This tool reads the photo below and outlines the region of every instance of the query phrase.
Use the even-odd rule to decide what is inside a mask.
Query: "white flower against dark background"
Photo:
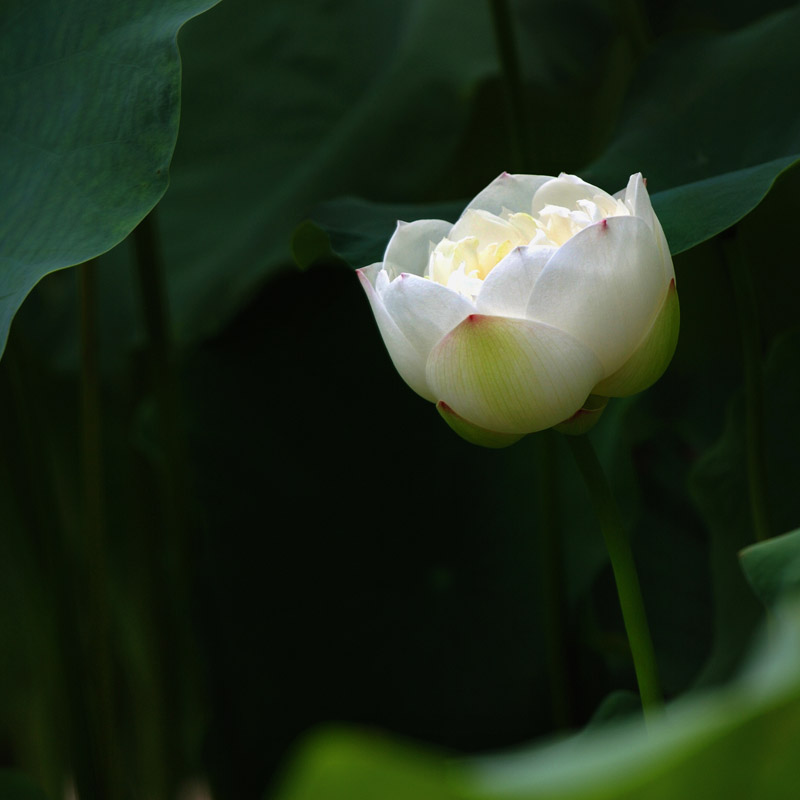
[[[679,312],[673,266],[663,230],[653,211],[641,174],[632,175],[626,189],[614,196],[571,175],[552,177],[502,174],[469,204],[455,225],[437,219],[399,223],[381,262],[358,271],[390,356],[403,379],[420,395],[434,403],[447,421],[465,439],[489,446],[506,446],[526,434],[580,418],[582,409],[603,408],[603,398],[633,394],[652,384],[666,369],[678,340]]]

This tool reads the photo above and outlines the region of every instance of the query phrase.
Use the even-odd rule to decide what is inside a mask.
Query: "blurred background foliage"
[[[0,367],[0,763],[0,793],[11,798],[62,797],[67,775],[91,792],[94,757],[105,751],[133,797],[170,797],[184,779],[200,776],[218,798],[635,797],[726,796],[742,785],[755,797],[790,797],[798,775],[789,750],[800,731],[796,606],[796,538],[738,559],[754,539],[747,488],[742,357],[730,255],[748,260],[759,312],[770,533],[777,535],[800,527],[798,390],[800,273],[794,244],[799,192],[800,114],[798,99],[800,8],[790,2],[519,0],[507,6],[519,57],[518,81],[504,77],[492,24],[499,3],[448,0],[224,1],[196,17],[210,2],[135,0],[60,4],[28,0],[0,9],[0,155],[7,188],[0,200],[0,302],[6,325],[20,305]],[[612,404],[591,436],[611,477],[633,539],[665,691],[677,704],[669,725],[641,744],[630,663],[610,569],[581,480],[557,438],[541,433],[505,451],[483,451],[460,441],[394,372],[352,269],[379,258],[397,218],[454,217],[467,200],[502,171],[575,172],[615,192],[633,171],[643,171],[673,249],[682,309],[682,335],[672,367],[651,391]],[[80,286],[75,270],[52,271],[93,257],[101,392],[105,620],[99,629],[86,595],[100,563],[83,534],[92,510],[82,485]],[[545,610],[541,524],[555,513],[563,549],[563,607]],[[547,633],[555,623],[567,635],[561,703],[548,676]],[[575,743],[501,758],[461,758],[583,729]],[[99,705],[97,675],[85,665],[101,630],[112,693]],[[759,597],[783,608],[766,644],[752,654],[764,614]],[[169,323],[153,311],[152,275],[162,269]],[[333,721],[402,736],[332,728],[306,739],[313,726]],[[512,124],[520,113],[528,135],[515,141]],[[284,764],[298,741],[307,743],[291,767]]]

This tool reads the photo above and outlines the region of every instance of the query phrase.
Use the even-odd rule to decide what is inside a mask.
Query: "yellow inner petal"
[[[510,236],[500,241],[482,241],[479,235],[470,235],[456,241],[444,237],[432,250],[424,276],[474,300],[480,292],[483,282],[494,267],[516,247],[533,245],[560,246],[586,227],[610,216],[630,215],[630,211],[622,201],[611,197],[598,195],[591,200],[579,200],[573,209],[548,204],[536,216],[523,212],[513,212],[505,208],[500,216],[482,212],[475,217],[480,223],[493,218],[500,224],[483,228],[484,236],[497,235],[498,228]]]

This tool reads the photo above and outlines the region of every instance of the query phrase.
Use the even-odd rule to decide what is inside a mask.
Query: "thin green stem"
[[[746,459],[751,516],[754,534],[757,541],[764,541],[770,537],[770,526],[767,499],[766,459],[764,438],[763,381],[761,339],[757,300],[751,273],[735,226],[722,239],[722,245],[733,286],[740,332],[744,377],[745,399],[745,433]]]
[[[163,263],[159,248],[154,209],[142,220],[133,232],[133,239],[136,255],[136,265],[142,300],[142,308],[151,356],[161,381],[167,381],[171,354],[171,344],[169,330],[169,312],[167,298],[163,283]]]
[[[135,229],[132,237],[136,255],[136,268],[147,338],[148,362],[151,368],[151,382],[156,404],[159,438],[163,451],[159,474],[164,524],[162,534],[152,536],[146,547],[152,581],[154,624],[161,661],[162,731],[166,737],[162,766],[167,784],[174,786],[180,778],[186,762],[182,729],[188,708],[197,707],[197,690],[189,667],[193,660],[194,644],[187,623],[190,617],[190,582],[187,568],[190,562],[188,542],[187,462],[182,431],[181,406],[170,331],[168,298],[164,283],[164,270],[154,209]]]
[[[103,475],[101,429],[100,386],[97,339],[96,310],[97,303],[94,275],[95,263],[90,261],[77,267],[80,287],[81,371],[81,392],[82,442],[85,538],[89,562],[97,566],[96,577],[105,576],[105,564],[103,489]]]
[[[164,283],[164,266],[159,249],[154,210],[134,229],[133,238],[136,255],[136,265],[147,337],[149,362],[152,369],[152,381],[158,410],[159,428],[165,454],[163,478],[166,510],[172,538],[181,552],[184,548],[186,536],[185,459],[181,427],[179,394],[173,363],[172,345],[169,330],[169,308]]]
[[[529,143],[528,106],[525,96],[516,42],[508,0],[489,0],[497,49],[501,64],[506,92],[513,165],[513,170],[524,172],[529,170]]]
[[[648,21],[640,0],[615,0],[619,16],[624,27],[627,39],[637,60],[641,59],[650,47],[652,35]]]
[[[572,708],[570,692],[570,676],[567,641],[566,599],[563,556],[558,519],[557,453],[555,435],[550,431],[544,431],[536,438],[539,445],[538,483],[539,535],[542,569],[541,574],[549,684],[553,718],[556,728],[564,730],[570,727],[572,716]]]
[[[586,435],[565,437],[588,489],[601,529],[612,566],[624,622],[632,656],[645,718],[650,719],[663,705],[663,697],[658,676],[654,651],[637,573],[629,540],[622,524],[616,501],[589,439]]]
[[[116,744],[114,704],[114,682],[109,642],[111,630],[106,556],[101,428],[101,411],[96,316],[97,306],[94,276],[95,263],[91,261],[78,266],[80,303],[81,360],[82,471],[84,508],[81,540],[79,546],[81,562],[78,568],[80,574],[73,575],[74,589],[82,594],[78,613],[84,618],[74,620],[81,630],[86,673],[83,677],[85,711],[89,719],[91,761],[90,774],[83,776],[84,785],[78,787],[82,798],[118,798],[121,791],[119,753]]]
[[[52,459],[46,445],[53,441],[49,417],[41,408],[44,398],[50,396],[24,339],[12,328],[0,369],[0,399],[2,423],[0,427],[0,481],[11,490],[22,528],[20,532],[29,546],[35,565],[32,572],[43,593],[44,605],[29,621],[48,643],[48,649],[36,653],[30,680],[57,687],[47,708],[49,728],[39,739],[43,786],[53,798],[63,790],[63,777],[70,768],[76,773],[86,773],[86,759],[80,747],[88,738],[84,717],[83,676],[75,640],[75,600],[69,581],[68,550],[65,546],[65,513],[56,500],[53,483]],[[4,531],[3,536],[12,535],[12,531]]]
[[[50,591],[52,591],[51,579],[56,573],[57,562],[54,558],[54,534],[58,527],[53,523],[57,516],[51,498],[49,475],[46,462],[44,441],[47,434],[43,430],[43,416],[39,407],[41,397],[36,390],[42,391],[40,384],[32,386],[30,363],[24,342],[13,328],[3,357],[3,366],[8,382],[0,391],[10,404],[0,440],[0,446],[6,459],[16,462],[16,468],[10,472],[8,477],[21,514],[25,520],[26,532],[38,557]]]

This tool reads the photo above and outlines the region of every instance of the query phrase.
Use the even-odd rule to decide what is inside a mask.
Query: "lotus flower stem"
[[[736,227],[721,237],[723,250],[732,281],[739,324],[744,373],[746,458],[751,517],[755,539],[760,542],[770,538],[770,528],[767,499],[766,464],[763,429],[763,383],[761,341],[757,299],[751,273],[745,257]]]
[[[558,519],[557,496],[557,453],[555,435],[550,431],[543,431],[536,439],[539,449],[539,494],[538,498],[540,547],[541,551],[545,633],[547,645],[547,658],[553,720],[557,729],[568,729],[571,724],[570,678],[568,652],[566,637],[566,606],[563,555]]]
[[[489,0],[496,42],[506,88],[507,102],[510,131],[513,167],[514,172],[528,170],[529,127],[527,123],[527,112],[528,104],[525,99],[517,48],[508,0]]]
[[[658,676],[654,651],[637,573],[629,540],[621,521],[618,507],[605,475],[587,435],[566,436],[578,467],[584,479],[599,521],[613,569],[625,627],[631,651],[645,719],[651,718],[663,704],[663,697]]]

